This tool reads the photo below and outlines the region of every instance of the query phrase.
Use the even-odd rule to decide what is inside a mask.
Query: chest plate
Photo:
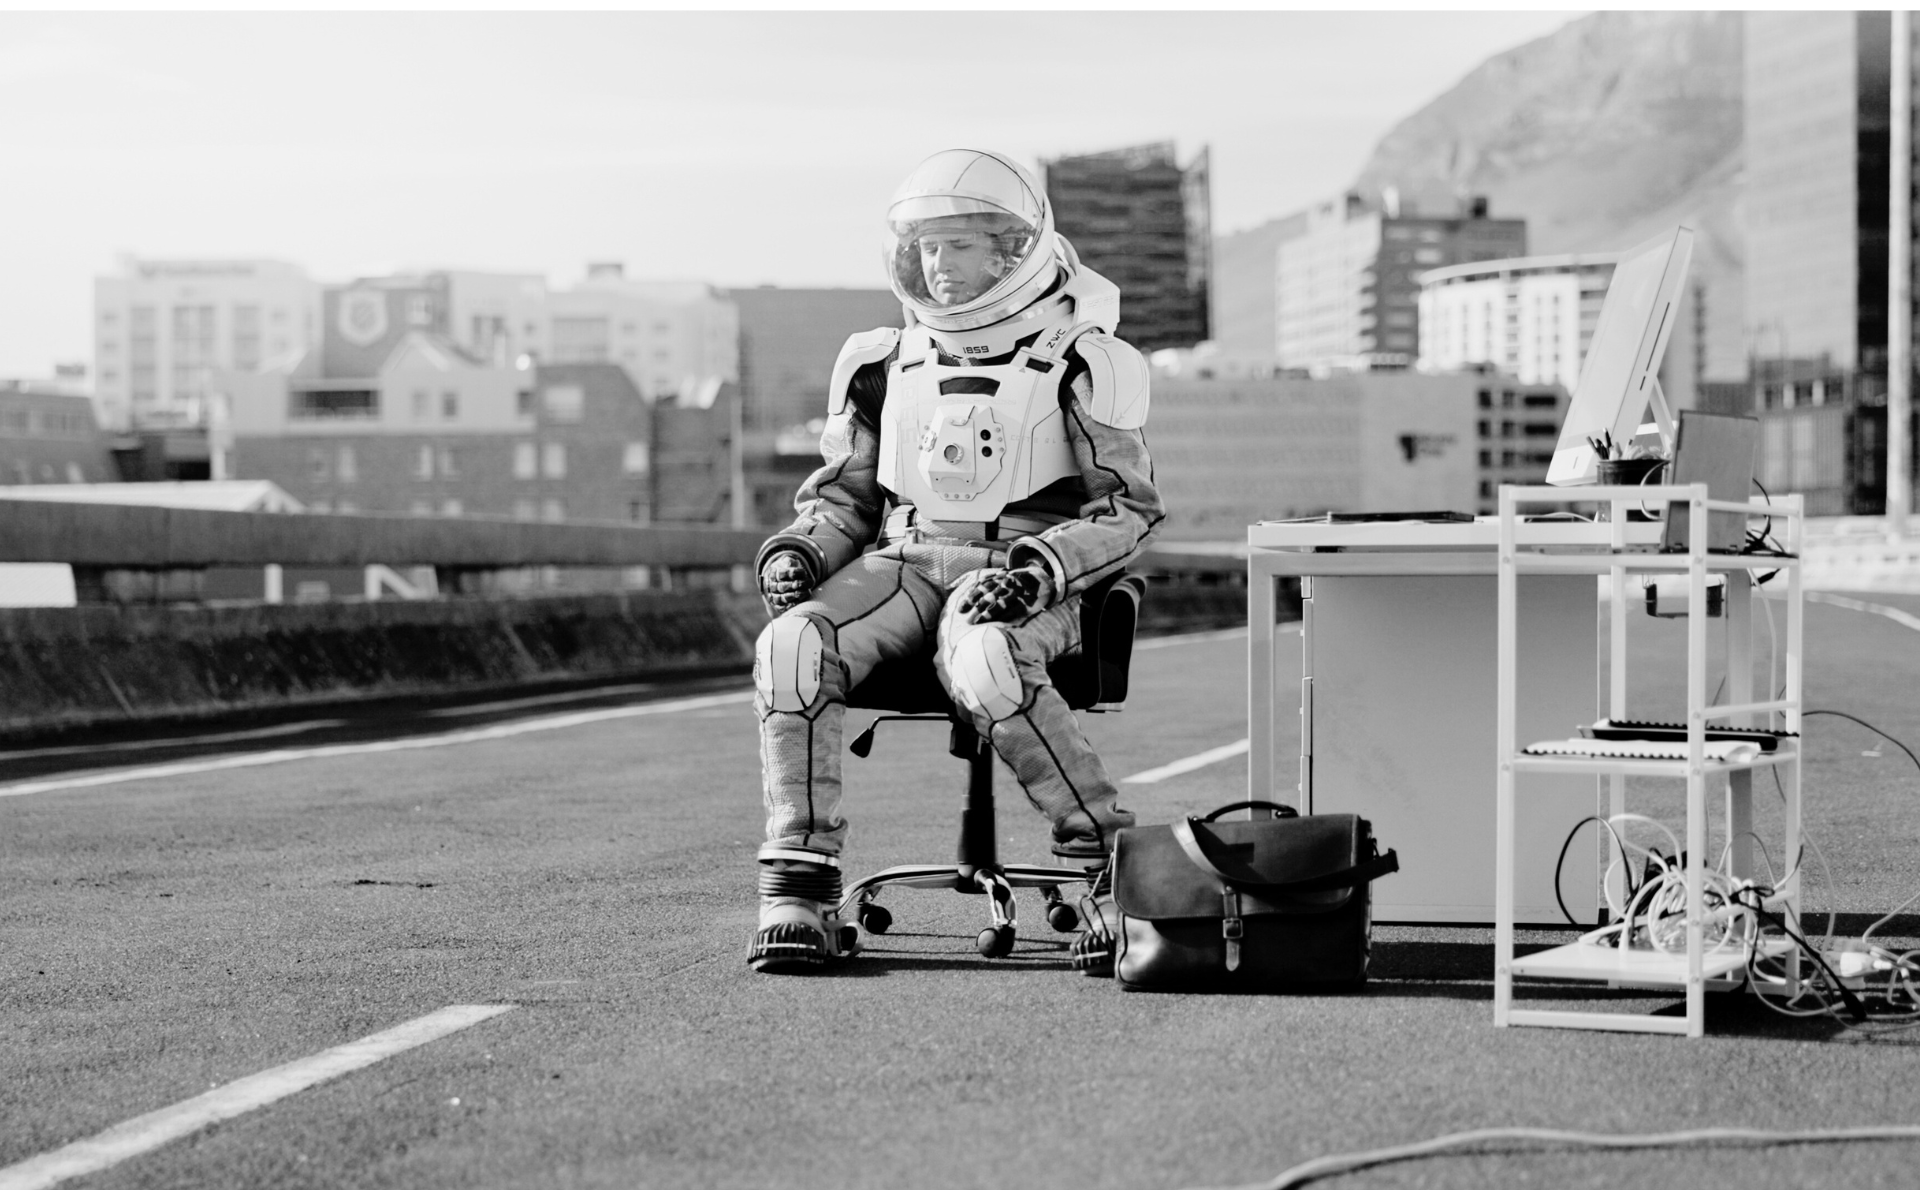
[[[1059,401],[1059,387],[1066,370],[1065,361],[1021,349],[1009,362],[991,366],[942,364],[932,344],[910,334],[891,370],[881,420],[879,480],[928,519],[985,522],[997,518],[1003,509],[1063,478],[1079,475]]]

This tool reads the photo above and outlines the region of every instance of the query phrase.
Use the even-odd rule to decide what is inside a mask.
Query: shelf
[[[1565,756],[1539,756],[1516,754],[1511,761],[1515,772],[1606,775],[1616,773],[1628,776],[1668,777],[1686,778],[1689,774],[1688,763],[1684,760]],[[1783,746],[1772,753],[1762,753],[1751,761],[1735,762],[1706,760],[1701,767],[1702,774],[1748,771],[1798,762],[1798,751]]]
[[[1675,954],[1639,949],[1622,951],[1614,947],[1575,942],[1512,960],[1512,974],[1533,978],[1593,980],[1640,985],[1685,987],[1688,980],[1688,957],[1684,951]],[[1717,953],[1703,954],[1702,971],[1705,979],[1723,978],[1744,969],[1747,959],[1746,946]],[[1761,942],[1762,955],[1774,958],[1794,948],[1793,942],[1775,939]]]

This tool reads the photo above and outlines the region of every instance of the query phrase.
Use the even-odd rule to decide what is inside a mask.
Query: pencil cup
[[[1627,486],[1657,482],[1660,472],[1666,465],[1666,459],[1648,457],[1602,460],[1598,463],[1597,480],[1601,486]],[[1628,521],[1647,521],[1658,519],[1660,511],[1643,508],[1631,508],[1628,512]],[[1610,505],[1602,505],[1601,515],[1604,520],[1609,513]]]

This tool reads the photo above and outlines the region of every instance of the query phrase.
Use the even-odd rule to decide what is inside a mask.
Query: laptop
[[[1659,482],[1678,485],[1705,482],[1712,501],[1747,502],[1752,491],[1759,427],[1756,417],[1685,410],[1680,412],[1670,475]],[[1708,514],[1708,550],[1716,552],[1737,552],[1745,544],[1747,517],[1745,513],[1713,511]],[[1667,510],[1661,548],[1667,551],[1684,552],[1690,547],[1689,505],[1673,502]]]

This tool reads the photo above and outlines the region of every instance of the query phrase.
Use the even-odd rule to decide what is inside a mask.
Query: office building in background
[[[585,279],[569,289],[554,291],[546,299],[551,332],[544,351],[535,351],[537,357],[552,363],[614,363],[623,368],[647,400],[678,399],[712,379],[730,383],[739,381],[739,317],[735,303],[701,282],[648,282],[628,280],[619,263],[590,264]]]
[[[220,369],[252,370],[269,361],[301,353],[318,340],[320,288],[297,265],[271,260],[154,260],[125,257],[116,275],[95,278],[93,338],[96,411],[102,426],[110,430],[169,430],[205,424],[211,377]]]
[[[1748,13],[1745,22],[1746,311],[1751,349],[1756,362],[1826,361],[1834,380],[1849,372],[1884,376],[1887,324],[1891,26],[1888,12],[1761,12]],[[1771,404],[1806,395],[1773,392]]]
[[[1490,217],[1485,199],[1472,199],[1464,212],[1449,217],[1403,213],[1391,196],[1376,208],[1349,194],[1309,210],[1306,232],[1280,243],[1276,255],[1275,347],[1280,367],[1314,372],[1412,366],[1420,347],[1419,277],[1432,269],[1468,262],[1526,255],[1526,221]]]
[[[1570,391],[1575,387],[1616,262],[1615,254],[1586,254],[1488,260],[1440,268],[1420,274],[1418,298],[1418,365],[1422,370],[1445,371],[1486,364],[1527,384],[1558,383]]]
[[[1082,262],[1118,285],[1122,296],[1118,336],[1144,352],[1170,348],[1190,348],[1211,336],[1210,290],[1212,249],[1209,153],[1204,147],[1185,168],[1178,165],[1173,142],[1163,142],[1043,162],[1045,191],[1052,206],[1057,230],[1073,244]]]

